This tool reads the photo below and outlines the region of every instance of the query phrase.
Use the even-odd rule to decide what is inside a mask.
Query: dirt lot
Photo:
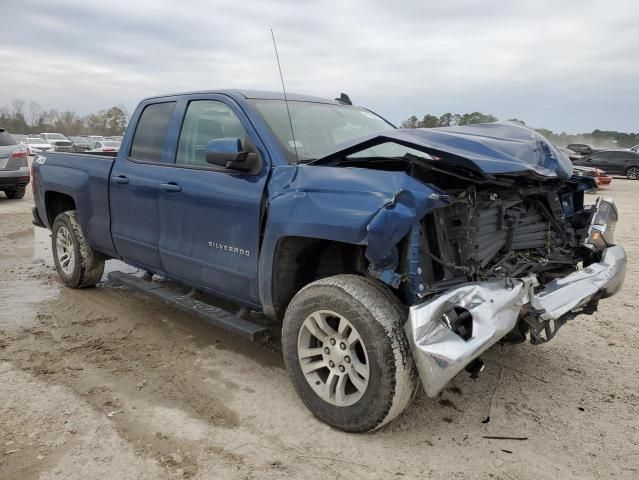
[[[383,430],[367,435],[343,434],[317,421],[301,404],[289,383],[280,354],[242,340],[156,302],[106,283],[95,289],[73,290],[60,286],[51,263],[49,231],[31,227],[31,195],[20,201],[0,200],[0,479],[63,478],[84,479],[203,478],[245,479],[456,478],[528,479],[639,478],[639,297],[639,239],[639,183],[616,179],[607,193],[616,198],[622,214],[616,237],[627,249],[631,261],[624,290],[619,296],[601,302],[600,313],[572,320],[549,345],[496,347],[485,356],[487,368],[476,382],[462,374],[452,382],[440,398],[432,400],[421,394],[404,415]],[[487,440],[486,435],[517,436],[526,440]],[[112,261],[109,269],[120,269],[122,264]]]

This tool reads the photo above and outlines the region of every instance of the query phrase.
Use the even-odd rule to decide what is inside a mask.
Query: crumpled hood
[[[437,158],[425,162],[433,163],[440,162],[470,169],[485,175],[531,172],[546,177],[558,177],[568,180],[572,175],[572,165],[569,159],[540,134],[526,127],[515,124],[495,122],[468,126],[421,129],[397,129],[358,138],[350,142],[343,143],[332,153],[311,163],[315,164],[329,164],[337,162],[347,156],[384,143],[392,142],[427,153]]]

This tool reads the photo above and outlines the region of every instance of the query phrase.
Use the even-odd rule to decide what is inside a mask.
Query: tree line
[[[0,106],[0,127],[12,133],[21,134],[38,134],[44,132],[50,132],[61,133],[68,136],[91,134],[109,136],[122,135],[128,123],[128,114],[126,108],[121,105],[116,106],[87,115],[82,116],[73,111],[59,111],[55,109],[46,110],[38,103],[34,101],[14,100],[10,106]]]
[[[563,146],[573,143],[587,143],[595,146],[628,148],[639,144],[639,133],[628,133],[596,129],[589,133],[569,134],[565,132],[557,133],[545,128],[537,128],[536,130],[551,142],[559,146]],[[499,120],[495,115],[478,112],[459,114],[446,113],[440,116],[426,114],[420,120],[415,114],[401,123],[402,128],[428,128],[458,126],[492,122]],[[512,118],[507,120],[525,126],[527,125],[524,121],[516,118]]]

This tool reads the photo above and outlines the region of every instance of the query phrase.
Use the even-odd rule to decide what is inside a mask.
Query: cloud
[[[501,118],[519,117],[532,124],[557,130],[585,131],[597,128],[636,131],[639,35],[635,35],[639,17],[633,1],[563,1],[537,0],[514,2],[467,0],[445,2],[360,0],[344,1],[247,0],[240,2],[201,0],[171,1],[161,0],[94,2],[75,0],[40,2],[30,0],[4,0],[0,60],[4,73],[0,77],[0,106],[16,98],[39,101],[48,108],[73,109],[83,113],[121,103],[132,109],[141,97],[167,92],[222,88],[280,89],[279,79],[273,53],[269,28],[275,29],[288,91],[332,97],[345,90],[358,103],[365,104],[397,122],[413,114],[479,111],[494,113]]]

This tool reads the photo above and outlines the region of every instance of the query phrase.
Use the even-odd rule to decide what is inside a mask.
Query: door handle
[[[160,184],[160,187],[164,190],[168,192],[179,192],[183,189],[182,188],[181,186],[173,182],[168,182],[170,183],[164,183]]]
[[[125,176],[121,175],[112,177],[111,178],[113,182],[113,183],[120,184],[124,185],[129,183],[129,179]]]

